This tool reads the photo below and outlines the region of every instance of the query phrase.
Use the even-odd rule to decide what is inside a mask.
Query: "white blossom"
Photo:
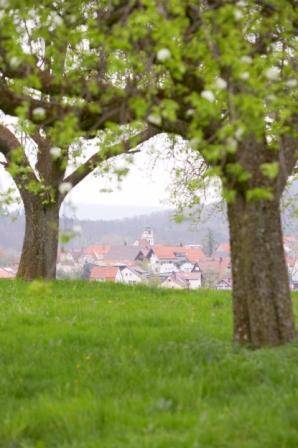
[[[161,124],[161,120],[162,121],[160,116],[159,115],[151,114],[147,117],[147,118],[149,122],[155,125],[157,125],[157,126]]]
[[[250,72],[244,71],[246,72],[242,72],[240,75],[240,79],[244,80],[248,80],[250,76],[249,73]]]
[[[34,109],[32,113],[34,118],[38,120],[41,120],[45,118],[46,114],[46,110],[42,107],[38,107]]]
[[[227,146],[229,150],[235,152],[237,148],[238,144],[236,140],[234,138],[230,137],[227,140]]]
[[[237,9],[235,9],[234,12],[234,16],[236,20],[241,20],[243,18],[243,14],[241,10]]]
[[[5,16],[6,15],[5,11],[1,10],[0,11],[0,20],[2,20]]]
[[[217,88],[222,90],[227,88],[227,83],[223,78],[219,77],[218,77],[215,82],[215,85]]]
[[[209,90],[205,90],[201,92],[201,97],[212,103],[215,101],[215,96],[213,92]]]
[[[48,18],[49,22],[49,30],[51,31],[60,26],[63,24],[63,21],[61,17],[56,13],[52,13]]]
[[[265,71],[265,76],[270,80],[278,80],[280,76],[280,68],[275,66],[273,66],[271,67]]]
[[[240,60],[242,62],[247,64],[251,64],[252,62],[252,58],[250,56],[246,55],[244,56],[242,56]]]
[[[189,117],[193,116],[195,113],[195,111],[192,107],[190,110],[189,108],[186,112],[186,116]]]
[[[170,58],[171,56],[171,55],[170,51],[166,48],[164,48],[160,49],[157,53],[157,59],[162,62]]]
[[[13,69],[17,69],[21,63],[21,61],[19,57],[15,56],[14,56],[10,59],[9,63],[11,68]]]
[[[50,147],[50,152],[51,156],[55,159],[60,157],[61,155],[61,148],[57,147],[52,147],[51,149]]]
[[[290,80],[286,81],[286,85],[289,87],[296,87],[297,85],[297,80],[293,78],[294,79],[288,79]]]
[[[59,192],[62,194],[68,193],[72,188],[72,184],[69,182],[64,182],[59,185]]]
[[[243,127],[238,127],[240,128],[237,128],[234,134],[234,135],[237,140],[241,140],[242,134],[243,136],[244,131]]]
[[[237,6],[240,7],[246,7],[247,6],[247,2],[243,0],[241,0],[237,2]]]

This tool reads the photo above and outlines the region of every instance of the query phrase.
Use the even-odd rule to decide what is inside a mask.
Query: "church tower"
[[[141,236],[141,240],[146,240],[150,246],[153,246],[154,244],[154,238],[153,231],[151,227],[146,227],[143,232]]]

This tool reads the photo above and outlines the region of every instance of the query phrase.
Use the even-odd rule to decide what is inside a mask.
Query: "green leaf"
[[[233,190],[224,188],[223,191],[223,198],[227,201],[225,202],[230,203],[234,201],[237,193],[236,190]]]
[[[251,189],[246,192],[246,197],[248,201],[254,201],[269,200],[269,201],[273,199],[273,195],[271,191],[267,188],[263,187],[256,187],[258,188]]]
[[[271,179],[272,179],[276,178],[279,172],[279,163],[277,162],[273,162],[271,163],[265,163],[260,165],[260,168],[263,175]]]

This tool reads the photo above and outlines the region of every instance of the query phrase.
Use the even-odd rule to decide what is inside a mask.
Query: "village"
[[[229,243],[220,243],[210,257],[206,255],[201,245],[173,245],[155,244],[154,233],[152,227],[146,227],[138,239],[131,245],[92,245],[81,249],[69,250],[61,247],[58,254],[57,269],[57,277],[61,279],[83,279],[88,281],[109,282],[128,284],[142,284],[164,288],[190,289],[207,288],[221,290],[232,290],[232,282],[230,248]],[[292,290],[298,290],[298,239],[293,236],[285,236],[284,241],[284,246],[288,268],[290,286]],[[15,278],[17,270],[17,264],[6,266],[0,264],[0,278]]]

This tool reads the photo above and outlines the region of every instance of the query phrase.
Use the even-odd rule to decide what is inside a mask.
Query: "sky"
[[[117,181],[112,182],[106,177],[102,178],[95,175],[91,175],[72,190],[68,197],[64,206],[64,210],[68,215],[72,208],[76,209],[74,215],[80,218],[87,217],[91,219],[117,219],[139,215],[172,208],[169,198],[169,193],[171,181],[170,164],[160,158],[156,161],[154,157],[144,147],[142,152],[134,156],[134,163],[129,165],[129,172],[119,184]],[[112,192],[106,193],[100,190],[104,188],[111,188]]]
[[[102,179],[95,175],[90,175],[85,182],[81,182],[69,195],[74,202],[84,202],[90,203],[99,202],[106,205],[142,206],[149,207],[165,207],[164,202],[168,199],[169,187],[171,181],[170,170],[170,164],[163,160],[159,156],[158,160],[155,160],[156,156],[152,156],[144,144],[143,150],[134,156],[134,163],[129,165],[129,172],[120,184],[116,182],[111,183],[107,177]],[[99,190],[106,187],[114,189],[112,193],[105,193]],[[156,143],[158,146],[158,139]]]
[[[160,156],[162,155],[152,154],[155,150],[162,151],[165,140],[161,137],[153,139],[150,145],[146,144],[142,145],[141,151],[134,156],[134,163],[129,165],[129,171],[120,184],[114,179],[112,183],[107,176],[103,176],[90,175],[69,193],[65,202],[64,209],[67,214],[73,214],[80,218],[87,218],[96,219],[97,215],[101,214],[100,219],[113,219],[133,216],[139,214],[150,213],[154,211],[165,210],[173,207],[169,201],[169,193],[171,181],[171,169],[173,166],[169,161]],[[9,176],[0,164],[0,192],[14,185]],[[110,188],[112,192],[107,193],[100,190]],[[101,207],[103,212],[103,217],[100,211]],[[121,159],[118,164],[122,164]]]
[[[120,167],[129,166],[129,172],[120,183],[116,181],[115,176],[111,178],[107,175],[90,175],[71,191],[64,202],[62,209],[62,214],[82,219],[120,219],[145,214],[149,214],[155,211],[173,209],[173,205],[170,200],[171,187],[173,180],[173,172],[175,164],[184,164],[186,156],[179,153],[179,146],[175,146],[176,160],[168,152],[170,143],[164,133],[137,147],[140,151],[134,156],[134,163],[127,165],[120,156],[113,162],[113,166]],[[10,177],[0,165],[0,192],[14,185]],[[82,147],[82,152],[85,156],[79,159],[78,163],[89,157],[97,150],[95,144],[91,142]],[[33,166],[37,157],[32,148],[27,154]],[[214,195],[210,192],[204,202],[209,202],[214,199]],[[71,164],[66,175],[70,173],[75,166]],[[103,189],[113,190],[107,193]],[[180,143],[184,144],[181,138]]]

